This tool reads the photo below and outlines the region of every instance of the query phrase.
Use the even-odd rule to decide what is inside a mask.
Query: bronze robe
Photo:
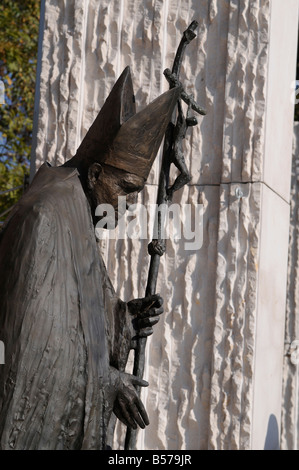
[[[111,382],[110,367],[124,368],[130,346],[130,330],[127,323],[126,304],[117,298],[109,280],[98,250],[89,204],[83,190],[76,170],[72,168],[52,167],[46,163],[41,167],[28,190],[15,207],[0,236],[0,339],[5,344],[5,365],[0,365],[0,449],[104,449],[108,423],[116,394],[115,384]]]

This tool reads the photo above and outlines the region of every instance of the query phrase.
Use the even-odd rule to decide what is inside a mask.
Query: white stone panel
[[[280,434],[282,391],[282,379],[284,344],[285,307],[286,301],[286,288],[290,206],[283,199],[265,185],[262,185],[261,212],[262,210],[258,270],[259,270],[257,315],[254,378],[254,402],[252,432],[252,448],[256,450],[265,449],[269,450],[278,449],[280,445]]]
[[[289,203],[290,197],[290,180],[292,160],[288,157],[292,154],[292,147],[291,130],[293,125],[294,105],[294,83],[296,76],[296,59],[298,28],[298,0],[290,0],[283,2],[277,0],[271,0],[271,18],[270,41],[269,64],[267,90],[266,128],[265,153],[263,175],[263,181]]]
[[[131,68],[136,96],[137,109],[141,109],[169,87],[162,73],[166,67],[171,67],[181,35],[194,18],[199,21],[198,36],[188,47],[181,71],[181,79],[187,91],[194,93],[194,97],[207,111],[207,117],[198,117],[199,125],[192,130],[192,138],[185,144],[187,164],[191,171],[193,184],[218,184],[222,182],[260,180],[264,145],[264,126],[268,46],[269,0],[243,0],[240,4],[229,0],[196,2],[188,0],[170,2],[131,0],[73,1],[45,2],[45,26],[42,54],[41,90],[37,146],[33,151],[37,169],[46,158],[53,163],[60,164],[73,155],[97,114],[118,76],[128,64]],[[158,182],[158,160],[150,175],[149,182]]]
[[[260,206],[262,185],[258,183],[248,184],[221,185],[219,223],[217,245],[217,258],[215,300],[215,319],[213,339],[213,355],[210,404],[209,449],[222,450],[250,449],[252,423],[255,338],[258,271],[259,256]]]

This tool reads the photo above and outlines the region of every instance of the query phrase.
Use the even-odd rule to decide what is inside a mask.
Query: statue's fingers
[[[119,420],[125,424],[125,425],[134,429],[138,429],[136,423],[131,416],[126,407],[126,405],[121,399],[118,403],[118,404],[119,405],[114,407],[114,412]]]
[[[127,305],[129,310],[131,314],[135,315],[139,313],[143,308],[143,300],[141,297],[140,299],[136,299],[129,301]]]
[[[149,315],[152,317],[160,315],[164,312],[164,308],[162,307],[158,307],[160,308],[155,308],[150,310]]]
[[[131,381],[133,385],[137,385],[140,386],[145,387],[149,386],[149,383],[143,379],[140,378],[134,375],[130,375]]]
[[[152,316],[154,317],[147,317],[139,319],[138,324],[139,331],[141,329],[142,329],[153,326],[161,319],[155,315]]]
[[[144,429],[146,424],[146,423],[139,413],[139,408],[137,405],[138,400],[136,398],[136,400],[131,406],[131,417],[132,415],[135,421],[139,426],[140,428]],[[148,422],[148,417],[147,420]]]
[[[160,308],[151,308],[150,310],[146,311],[139,315],[139,322],[143,322],[143,321],[151,319],[151,317],[156,317],[160,315],[164,312],[164,308],[162,307],[158,307]]]
[[[138,336],[141,337],[147,337],[153,334],[153,328],[151,327],[148,327],[141,329],[139,332]]]
[[[136,424],[132,421],[132,418],[129,422],[123,415],[124,414],[119,413],[119,409],[118,411],[114,410],[114,413],[119,420],[126,426],[130,428],[136,429],[137,428]]]
[[[136,401],[136,405],[138,409],[139,413],[142,418],[142,419],[146,426],[150,424],[149,420],[148,415],[144,406],[141,400],[138,398]]]
[[[158,254],[161,256],[165,253],[166,249],[162,246],[158,245],[160,246],[156,246],[157,255]]]
[[[164,310],[163,306],[159,306],[159,304],[157,307],[153,306],[151,306],[151,308],[145,310],[139,314],[139,319],[143,319],[155,316],[161,315],[164,311]]]
[[[149,308],[154,307],[158,307],[162,306],[163,302],[163,298],[158,294],[155,294],[144,298],[143,305],[143,309],[145,309],[149,310]]]
[[[155,297],[155,307],[158,308],[156,307],[161,307],[163,304],[163,299],[160,294],[154,294],[156,295],[152,297]]]

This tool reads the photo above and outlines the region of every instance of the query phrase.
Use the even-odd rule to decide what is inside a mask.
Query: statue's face
[[[143,189],[145,182],[144,178],[109,166],[104,164],[100,165],[101,164],[94,163],[89,169],[88,175],[89,183],[89,187],[92,193],[92,198],[96,206],[103,204],[109,204],[114,207],[117,222],[124,214],[127,208],[131,205],[137,203],[138,193]],[[126,204],[119,205],[119,197],[126,197]]]

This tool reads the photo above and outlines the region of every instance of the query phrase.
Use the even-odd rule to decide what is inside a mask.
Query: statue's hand
[[[161,256],[165,253],[166,249],[166,245],[164,240],[153,239],[149,245],[148,246],[148,252],[150,256],[157,254],[160,256]]]
[[[134,385],[141,386],[148,386],[149,383],[133,375],[122,372],[120,372],[119,378],[120,378],[117,396],[115,401],[113,410],[118,419],[130,428],[136,429],[138,424],[143,429],[149,422],[148,416],[143,404],[140,399]]]
[[[161,296],[157,294],[143,298],[132,300],[127,304],[129,312],[133,317],[132,322],[133,327],[135,331],[139,337],[147,337],[153,333],[153,326],[159,321],[159,317],[163,312],[164,310],[162,306],[163,304],[163,300]]]

